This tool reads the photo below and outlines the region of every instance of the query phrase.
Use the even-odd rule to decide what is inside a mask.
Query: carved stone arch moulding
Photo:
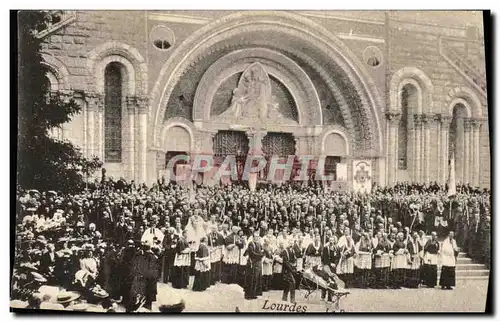
[[[456,103],[466,103],[463,105],[467,108],[469,117],[476,117],[478,118],[483,116],[483,105],[481,101],[475,92],[469,88],[465,87],[457,87],[450,90],[446,99],[448,107],[448,115],[453,117],[453,109]],[[457,101],[457,99],[461,99],[464,101]]]
[[[215,44],[249,32],[272,33],[278,33],[299,39],[306,46],[310,46],[318,50],[331,59],[345,72],[346,77],[355,88],[358,94],[362,96],[363,108],[367,110],[370,136],[373,140],[373,148],[379,152],[383,151],[381,129],[378,114],[383,104],[380,94],[374,82],[367,71],[365,66],[353,52],[339,39],[323,27],[309,19],[290,12],[277,12],[247,11],[228,15],[206,25],[196,31],[173,52],[171,57],[162,68],[151,94],[153,105],[157,107],[152,125],[155,130],[151,131],[153,136],[159,135],[159,125],[162,121],[167,102],[175,86],[186,69],[201,56],[205,55]]]
[[[52,56],[46,54],[42,54],[43,62],[42,60],[42,65],[56,78],[57,82],[57,90],[70,90],[71,88],[69,80],[69,73],[65,65],[58,59]],[[53,81],[49,75],[49,80]]]
[[[292,60],[280,53],[272,50],[261,48],[254,48],[250,49],[244,49],[235,51],[221,58],[212,65],[203,76],[198,86],[195,96],[193,108],[193,120],[209,120],[210,116],[212,100],[218,89],[224,81],[233,75],[242,72],[252,64],[258,62],[263,64],[265,69],[268,74],[274,77],[284,85],[292,96],[296,105],[299,119],[299,124],[303,125],[312,123],[314,125],[322,123],[322,113],[318,95],[312,82],[304,71]]]
[[[166,152],[167,142],[168,140],[173,139],[168,137],[168,131],[173,128],[179,127],[185,130],[189,135],[189,142],[190,150],[192,150],[196,147],[195,136],[197,131],[193,123],[183,118],[175,117],[171,118],[163,124],[160,137],[158,141],[155,141],[156,145],[155,149]]]
[[[328,151],[325,151],[326,140],[327,140],[329,135],[333,134],[337,134],[339,135],[344,139],[346,148],[345,155],[346,156],[352,155],[353,151],[351,149],[351,143],[352,141],[348,134],[346,133],[346,129],[340,126],[336,125],[331,125],[326,127],[325,127],[321,136],[321,149],[320,151],[322,155],[326,155]]]
[[[415,67],[405,67],[397,71],[393,76],[392,76],[389,89],[390,93],[390,107],[391,111],[401,111],[401,96],[403,85],[410,84],[416,86],[419,91],[419,113],[433,113],[433,101],[432,96],[434,91],[434,87],[429,77],[421,70]]]
[[[119,62],[127,69],[128,95],[147,95],[148,91],[148,85],[147,76],[148,70],[147,65],[144,59],[138,51],[138,50],[129,45],[122,43],[113,41],[104,44],[97,47],[90,52],[87,57],[87,66],[89,78],[89,83],[92,91],[98,93],[102,93],[104,89],[104,70],[107,65],[112,62]]]

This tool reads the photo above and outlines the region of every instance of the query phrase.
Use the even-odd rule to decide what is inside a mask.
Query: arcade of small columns
[[[408,115],[408,170],[411,180],[417,182],[426,182],[437,181],[443,183],[447,182],[449,175],[449,143],[450,125],[452,121],[452,116],[439,114],[423,113],[421,114]],[[456,151],[455,160],[461,160],[463,165],[463,182],[479,186],[480,176],[480,127],[486,122],[484,118],[470,117],[464,119],[464,134],[463,151]],[[398,128],[401,117],[400,111],[386,113],[387,124],[388,178],[388,183],[398,182],[396,169],[398,168],[397,152],[398,144]],[[438,178],[431,177],[431,155],[433,150],[437,152],[437,160]],[[431,138],[431,133],[438,134],[436,138]]]

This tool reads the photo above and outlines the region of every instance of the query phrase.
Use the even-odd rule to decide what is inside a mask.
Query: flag
[[[450,160],[449,174],[448,185],[448,197],[456,195],[457,191],[456,190],[455,168],[455,160],[454,153],[453,153]]]

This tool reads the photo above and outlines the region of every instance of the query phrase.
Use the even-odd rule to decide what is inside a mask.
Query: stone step
[[[461,258],[457,258],[456,262],[457,266],[460,265],[466,264],[470,264],[473,263],[471,258],[465,257],[459,257]]]
[[[467,264],[457,264],[456,267],[456,271],[469,270],[486,270],[486,269],[485,265],[481,264],[471,263]]]
[[[456,270],[455,273],[456,277],[469,276],[481,276],[488,277],[489,275],[489,270],[483,269],[479,269],[481,270]],[[442,271],[438,270],[438,280],[439,278],[441,272]]]

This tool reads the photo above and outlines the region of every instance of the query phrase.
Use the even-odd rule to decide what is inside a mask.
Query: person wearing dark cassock
[[[337,240],[336,236],[331,236],[329,242],[324,246],[321,259],[322,263],[322,271],[328,276],[333,276],[336,269],[337,264],[340,259],[340,255],[339,250],[337,247]],[[321,294],[321,299],[324,300],[326,296],[327,291],[323,288]],[[332,302],[332,293],[328,291],[328,296],[327,300]]]
[[[207,245],[207,238],[203,236],[200,240],[200,244],[198,249],[195,255],[195,276],[193,286],[193,291],[203,291],[210,287],[211,281],[210,274],[211,262],[210,253],[209,249]]]
[[[239,261],[240,257],[240,253],[241,249],[245,246],[242,240],[238,234],[240,228],[237,226],[232,226],[232,232],[225,239],[225,247],[223,260],[222,275],[222,283],[228,284],[237,283]]]
[[[354,270],[354,263],[355,247],[354,242],[350,234],[350,230],[346,227],[342,236],[339,238],[337,246],[338,246],[340,254],[340,259],[336,269],[336,273],[340,279],[344,281],[347,289],[352,286],[352,282]]]
[[[406,269],[408,268],[408,251],[405,244],[404,239],[404,234],[400,232],[397,235],[396,240],[393,245],[392,250],[391,274],[391,284],[392,288],[399,288],[404,285]]]
[[[448,223],[449,211],[446,211],[445,207],[441,201],[438,201],[436,207],[434,211],[434,225],[433,229],[438,233],[438,236],[443,236],[445,235],[445,231],[448,230]]]
[[[262,284],[261,288],[263,292],[267,292],[271,289],[271,285],[273,269],[273,260],[272,251],[270,247],[270,243],[269,239],[265,238],[263,238],[264,242],[263,245],[264,255],[262,259]]]
[[[253,233],[253,239],[249,243],[246,252],[245,252],[248,257],[245,275],[245,285],[244,289],[245,293],[245,299],[251,300],[256,299],[258,295],[262,292],[260,289],[261,284],[262,266],[262,258],[264,254],[263,248],[260,241],[260,237],[258,232]]]
[[[221,280],[222,270],[222,251],[224,244],[224,239],[221,234],[217,230],[217,225],[212,225],[210,235],[209,233],[207,237],[209,250],[210,250],[210,261],[211,265],[210,274],[210,284],[213,285]]]
[[[424,247],[424,254],[422,272],[423,285],[427,286],[429,288],[434,288],[437,284],[437,273],[438,253],[440,250],[440,246],[438,241],[436,232],[431,232],[431,239],[427,241],[426,245]]]
[[[47,251],[43,252],[40,259],[40,273],[42,273],[46,278],[49,277],[53,277],[56,260],[55,248],[53,244],[48,244],[46,248],[47,248]]]
[[[186,239],[187,235],[187,231],[184,231],[183,236],[179,238],[179,240],[175,249],[174,267],[173,268],[171,277],[172,287],[178,289],[184,289],[188,287],[189,281],[191,262],[191,250],[188,243]]]
[[[321,244],[321,240],[319,235],[315,235],[314,237],[314,241],[306,248],[305,255],[305,267],[307,268],[311,268],[320,264],[321,264],[321,257],[323,250],[323,248]]]
[[[412,238],[408,238],[407,247],[410,256],[409,257],[410,261],[409,266],[406,272],[406,277],[405,286],[409,288],[418,288],[421,280],[421,272],[420,274],[421,263],[423,255],[422,248],[419,243],[418,240],[419,237],[417,232],[414,232]]]
[[[359,241],[356,245],[356,255],[354,261],[354,278],[358,287],[365,288],[369,286],[370,276],[372,265],[372,248],[373,248],[371,239],[368,233],[362,233]]]
[[[122,302],[127,308],[132,301],[130,296],[131,292],[130,292],[133,279],[132,267],[131,265],[132,261],[135,256],[136,250],[133,240],[128,240],[127,245],[123,250],[121,255],[120,264],[119,268],[117,272],[120,276],[119,294],[123,297]]]
[[[296,261],[295,254],[291,248],[292,247],[284,247],[283,251],[282,251],[280,256],[282,260],[283,270],[283,292],[282,301],[288,301],[288,294],[290,294],[290,302],[295,304],[295,297],[296,281],[294,276],[296,271]]]
[[[174,233],[175,231],[173,227],[169,227],[164,238],[162,243],[163,253],[163,283],[167,283],[172,281],[171,276],[174,264],[175,257],[176,253],[177,244],[179,237]]]
[[[238,233],[240,239],[240,243],[245,246],[239,250],[238,259],[236,278],[235,282],[244,289],[245,289],[247,266],[248,261],[247,250],[249,242],[253,239],[253,237],[247,238],[249,237],[245,235],[242,229]]]
[[[158,260],[151,250],[151,247],[147,244],[143,244],[143,250],[136,254],[132,262],[132,273],[134,277],[131,290],[131,297],[136,300],[135,306],[143,304],[143,307],[150,310],[151,308],[152,302],[156,300],[157,292],[158,268]]]
[[[448,237],[443,241],[440,252],[442,265],[439,284],[442,289],[446,289],[451,290],[455,285],[455,274],[456,258],[458,255],[459,250],[457,246],[456,242],[454,238],[454,232],[450,230]]]
[[[382,232],[378,232],[376,241],[373,245],[374,261],[374,267],[373,271],[375,276],[375,287],[380,289],[381,288],[387,288],[389,280],[390,260],[390,256],[389,254],[391,250],[387,237],[387,234],[383,234]]]
[[[119,268],[118,265],[118,259],[116,251],[112,244],[108,245],[102,258],[101,267],[98,278],[100,284],[105,291],[113,297],[119,293],[117,289],[119,285],[117,272]]]

